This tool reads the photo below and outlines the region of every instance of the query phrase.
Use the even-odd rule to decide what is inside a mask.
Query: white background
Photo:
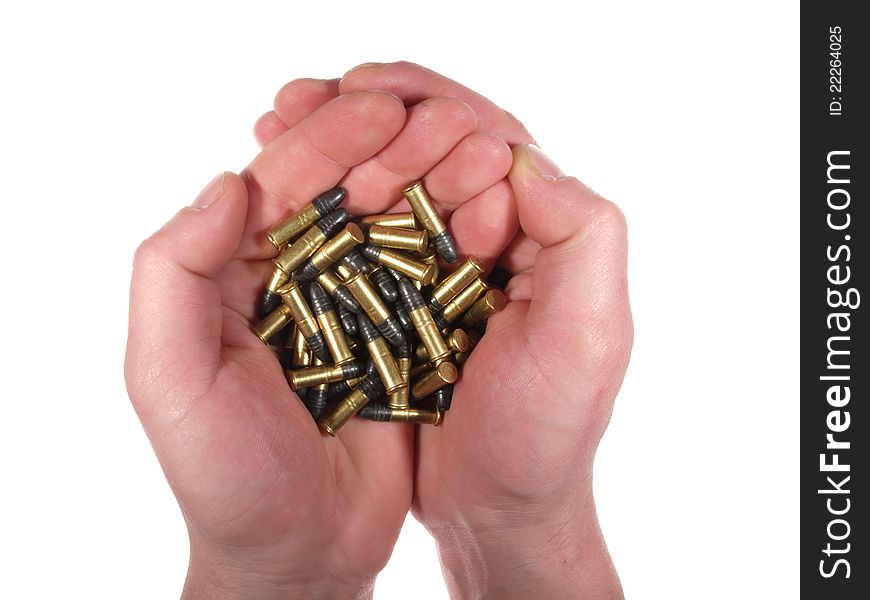
[[[595,488],[603,529],[629,598],[788,598],[797,596],[798,486],[798,7],[789,2],[592,2],[535,2],[278,3],[201,3],[30,2],[0,9],[0,153],[2,218],[2,354],[0,598],[165,598],[178,596],[186,570],[187,540],[180,513],[127,399],[122,374],[132,250],[222,169],[240,170],[257,150],[250,129],[282,83],[301,76],[335,77],[359,62],[407,59],[427,65],[482,92],[520,117],[558,164],[622,206],[630,225],[630,281],[637,336],[631,365],[596,463]],[[446,598],[433,543],[410,516],[389,565],[378,581],[375,598]]]

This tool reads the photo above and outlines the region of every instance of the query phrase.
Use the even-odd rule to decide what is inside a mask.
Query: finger
[[[127,355],[125,370],[131,397],[137,406],[144,398],[159,396],[159,391],[182,381],[191,394],[202,393],[211,383],[217,374],[220,362],[223,309],[218,289],[214,279],[237,250],[244,227],[248,198],[245,186],[239,177],[231,173],[224,173],[213,180],[203,191],[191,207],[182,209],[170,222],[140,245],[135,255],[132,280]]]
[[[327,80],[306,78],[292,81],[279,90],[274,99],[274,111],[278,118],[289,128],[295,125],[319,107],[338,96],[338,87],[339,79],[333,79]]]
[[[443,208],[448,214],[507,175],[511,167],[512,157],[509,146],[499,137],[486,133],[471,133],[425,176],[426,188],[439,208]]]
[[[449,228],[456,242],[461,255],[472,255],[483,263],[487,272],[491,269],[497,258],[516,235],[518,228],[518,219],[512,190],[507,180],[502,179],[463,204],[452,214],[449,224]]]
[[[476,116],[466,103],[453,98],[431,98],[408,109],[406,122],[401,132],[378,154],[350,171],[341,184],[348,190],[348,199],[345,205],[349,210],[370,213],[381,212],[396,202],[405,186],[429,172],[440,161],[476,127]]]
[[[324,191],[336,185],[350,168],[366,160],[382,149],[401,129],[405,120],[405,110],[400,101],[390,94],[379,92],[367,92],[337,97],[316,110],[276,139],[263,150],[244,171],[243,176],[248,186],[250,198],[247,222],[242,244],[238,254],[239,258],[266,258],[274,255],[274,249],[264,236],[267,229]]]
[[[289,128],[296,124],[309,114],[338,95],[338,79],[331,80],[311,79],[299,79],[286,84],[276,95],[274,103],[274,110],[266,113],[259,119],[254,128],[255,137],[261,148],[268,144]]]
[[[274,111],[269,111],[261,116],[255,123],[253,131],[255,139],[260,148],[263,148],[287,130],[287,127]]]
[[[397,62],[384,64],[369,63],[352,69],[340,81],[339,90],[342,94],[366,90],[378,89],[393,93],[400,98],[409,106],[431,97],[442,96],[455,97],[467,103],[479,117],[478,130],[493,133],[501,137],[510,145],[535,142],[532,137],[521,123],[511,114],[479,94],[435,72],[410,62]]]
[[[514,148],[514,162],[509,178],[515,195],[520,225],[525,233],[542,247],[537,254],[532,277],[531,299],[526,325],[528,336],[542,343],[555,339],[565,339],[566,334],[579,343],[581,352],[586,352],[585,363],[592,368],[627,360],[631,342],[632,330],[627,287],[627,236],[624,216],[614,204],[604,199],[575,178],[567,177],[536,147],[522,145]]]
[[[524,232],[520,230],[515,237],[505,249],[499,258],[497,264],[512,274],[518,274],[533,267],[537,253],[542,246],[533,240]]]

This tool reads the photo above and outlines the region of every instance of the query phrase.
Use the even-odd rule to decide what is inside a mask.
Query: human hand
[[[255,304],[271,266],[272,250],[265,238],[267,228],[341,180],[351,189],[349,203],[396,196],[407,182],[428,173],[442,176],[440,186],[465,199],[504,177],[511,162],[508,148],[472,160],[478,176],[455,182],[449,156],[476,124],[474,113],[461,101],[434,98],[424,106],[407,111],[396,97],[380,92],[365,92],[324,100],[275,137],[240,177],[227,172],[213,181],[194,203],[141,245],[134,260],[128,345],[125,372],[129,394],[182,509],[189,531],[192,553],[184,597],[365,597],[371,594],[374,578],[389,556],[412,499],[412,427],[398,427],[385,432],[373,423],[357,422],[334,440],[324,440],[305,408],[289,388],[276,358],[249,329]]]
[[[621,211],[575,179],[567,177],[536,148],[525,145],[533,140],[515,118],[474,92],[417,65],[399,63],[358,67],[338,82],[292,82],[276,97],[276,110],[263,116],[254,129],[259,140],[268,143],[271,133],[283,130],[283,118],[304,109],[300,98],[313,99],[312,89],[325,90],[324,95],[376,89],[391,91],[412,107],[432,94],[458,97],[473,107],[478,117],[477,136],[495,135],[515,144],[509,178],[481,193],[480,198],[501,198],[505,210],[487,210],[485,199],[459,204],[449,195],[430,189],[453,233],[462,254],[474,254],[490,265],[496,262],[514,274],[507,288],[508,306],[488,321],[486,334],[463,368],[451,410],[440,429],[419,428],[413,512],[436,538],[451,594],[456,597],[621,597],[621,589],[599,529],[592,494],[592,463],[628,362],[633,334],[626,282],[626,229]]]

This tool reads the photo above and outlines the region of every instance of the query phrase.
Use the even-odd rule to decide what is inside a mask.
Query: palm
[[[365,426],[354,427],[338,440],[324,439],[306,409],[289,388],[277,360],[248,329],[243,319],[231,308],[225,307],[221,366],[208,393],[197,401],[170,437],[155,444],[173,455],[164,463],[183,466],[184,472],[169,476],[188,521],[221,542],[234,545],[280,547],[282,541],[306,536],[313,548],[327,549],[335,564],[322,564],[325,571],[370,573],[386,561],[410,503],[412,468],[406,431],[375,431]],[[237,290],[250,282],[229,277],[221,284]]]

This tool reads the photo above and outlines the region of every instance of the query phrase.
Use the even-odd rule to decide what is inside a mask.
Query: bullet
[[[274,291],[287,280],[287,276],[281,270],[275,269],[266,287],[262,293],[257,309],[257,316],[262,319],[280,305],[281,299],[279,295]]]
[[[328,348],[335,364],[342,364],[353,360],[353,355],[347,343],[345,333],[328,295],[318,282],[312,282],[310,288],[311,307],[323,334]]]
[[[336,299],[338,303],[351,313],[356,314],[360,311],[360,307],[335,273],[328,269],[320,273],[317,277],[317,281],[322,285],[324,289]]]
[[[310,203],[282,222],[270,229],[267,234],[267,238],[279,253],[286,243],[301,233],[319,219],[325,216],[337,208],[346,195],[346,191],[340,187],[336,187],[319,195]]]
[[[398,300],[393,306],[394,311],[401,328],[405,331],[414,331],[414,327],[406,310],[402,301]]]
[[[468,352],[470,345],[470,338],[463,329],[455,329],[445,338],[445,342],[450,353],[463,353]],[[416,358],[422,361],[428,361],[428,351],[424,345],[418,345],[415,349],[415,354]]]
[[[506,298],[503,291],[497,289],[490,289],[470,307],[463,316],[460,324],[465,327],[471,327],[482,321],[486,320],[493,314],[503,309],[506,304]]]
[[[367,275],[371,269],[371,266],[369,262],[365,260],[358,250],[354,249],[341,258],[340,264],[354,272],[361,272]]]
[[[428,246],[429,239],[429,235],[427,231],[400,228],[374,224],[363,224],[363,230],[366,236],[366,241],[370,244],[390,248],[421,253],[425,253]]]
[[[436,408],[435,410],[430,410],[419,408],[395,408],[379,403],[368,403],[357,414],[359,416],[368,420],[386,422],[388,421],[421,424],[429,424],[437,426],[441,423],[442,417],[441,411]]]
[[[329,384],[321,384],[309,389],[307,388],[296,391],[298,396],[303,391],[308,393],[300,396],[304,404],[315,421],[321,417],[326,405],[327,399],[327,393]],[[324,362],[315,357],[314,362],[314,367],[320,367],[324,366]]]
[[[370,282],[374,284],[383,300],[389,303],[394,303],[398,298],[398,293],[395,281],[392,276],[379,266],[370,264],[370,270],[367,276]]]
[[[282,304],[278,308],[274,310],[251,330],[260,338],[263,343],[268,344],[270,338],[289,324],[292,319],[290,311],[288,307]]]
[[[312,387],[323,384],[333,383],[357,377],[361,375],[361,365],[357,362],[353,361],[338,365],[330,365],[314,366],[302,369],[292,370],[286,373],[288,381],[291,387],[294,391],[302,388]]]
[[[422,343],[426,350],[430,362],[435,365],[447,359],[451,353],[437,327],[428,308],[426,308],[422,294],[406,278],[398,282],[399,291],[404,305]]]
[[[296,281],[291,280],[278,290],[284,303],[289,309],[291,315],[296,324],[297,328],[303,335],[310,350],[322,360],[329,361],[329,354],[326,348],[324,334],[320,331],[317,321],[307,303],[301,289]]]
[[[325,432],[334,437],[340,428],[355,414],[370,401],[375,401],[383,396],[384,388],[377,376],[367,375],[348,395],[343,398],[328,416],[320,420],[319,425]]]
[[[298,279],[305,281],[316,278],[321,272],[352,250],[357,245],[365,241],[365,236],[359,226],[354,223],[348,223],[342,231],[327,241],[304,263],[299,272]]]
[[[365,376],[337,382],[328,385],[327,394],[327,398],[330,399],[346,395],[352,391],[364,378]]]
[[[316,222],[304,234],[285,249],[275,260],[275,268],[281,270],[286,276],[290,277],[296,269],[330,238],[348,219],[348,213],[343,209],[337,209]]]
[[[434,312],[440,312],[448,302],[454,298],[475,279],[481,275],[484,269],[482,264],[473,256],[469,256],[460,264],[455,271],[446,277],[433,289],[429,303],[429,307]]]
[[[333,231],[348,219],[348,213],[343,209],[338,209],[316,222],[314,226],[307,230],[303,236],[292,245],[287,245],[274,261],[275,265],[271,276],[261,297],[257,310],[258,316],[266,313],[280,301],[278,290],[292,275],[297,266],[326,241]]]
[[[421,181],[417,181],[404,188],[403,193],[419,222],[428,233],[431,241],[440,256],[449,263],[455,263],[458,259],[458,255],[454,241],[436,210]]]
[[[418,229],[418,224],[416,218],[413,212],[406,212],[402,213],[398,213],[375,215],[369,215],[361,218],[361,223],[366,224],[377,224],[383,226],[410,229]]]
[[[478,277],[474,280],[444,307],[442,311],[434,316],[435,322],[442,328],[447,327],[474,304],[478,297],[491,288],[487,283]]]
[[[355,336],[357,332],[357,326],[356,315],[347,310],[344,306],[340,304],[338,310],[339,319],[343,330],[348,336]]]
[[[407,386],[400,373],[396,362],[386,342],[369,318],[364,314],[357,315],[359,333],[370,354],[387,394],[391,394],[403,386]]]
[[[367,258],[384,266],[389,267],[411,278],[419,281],[424,285],[428,285],[432,283],[435,274],[435,270],[433,266],[413,259],[397,251],[384,248],[377,246],[365,245],[360,248],[360,253]]]
[[[344,283],[364,312],[388,341],[395,346],[399,346],[405,343],[405,337],[402,332],[401,326],[396,318],[389,310],[372,285],[364,276],[362,272],[354,272],[343,264],[338,267],[338,274],[344,279]]]
[[[450,409],[454,388],[454,384],[448,384],[434,392],[433,395],[436,409],[440,411],[446,411]]]
[[[411,358],[412,352],[409,344],[405,344],[397,349],[396,363],[401,377],[405,385],[401,387],[388,396],[388,403],[391,408],[407,408],[410,403],[410,380]]]
[[[446,385],[455,383],[458,377],[458,372],[455,366],[449,362],[442,362],[432,370],[425,373],[414,383],[411,389],[412,399],[421,400]]]

